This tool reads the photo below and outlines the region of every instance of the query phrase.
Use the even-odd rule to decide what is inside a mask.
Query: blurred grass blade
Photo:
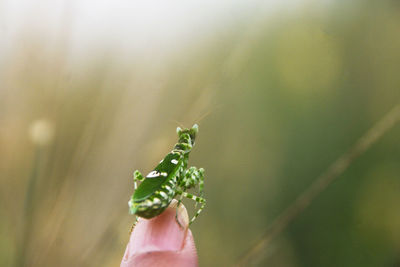
[[[350,149],[331,164],[329,168],[318,177],[292,204],[278,216],[274,222],[270,225],[260,239],[245,252],[237,261],[236,266],[252,266],[261,260],[262,256],[268,248],[268,246],[273,240],[275,238],[286,229],[291,222],[309,206],[316,197],[321,193],[336,179],[350,166],[352,162],[360,156],[386,133],[397,123],[400,121],[400,103],[393,108],[359,139]]]

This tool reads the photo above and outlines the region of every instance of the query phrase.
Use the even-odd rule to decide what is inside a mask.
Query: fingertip
[[[183,204],[178,207],[178,215],[179,225],[175,218],[177,202],[175,199],[168,208],[160,215],[149,220],[143,219],[139,220],[132,233],[123,258],[121,264],[122,267],[143,266],[197,266],[197,253],[192,233],[188,228],[189,218],[186,210]]]
[[[180,253],[183,258],[185,258],[185,263],[186,261],[188,265],[186,266],[198,266],[198,256],[197,251],[192,232],[190,231],[192,230],[188,230],[187,233],[185,240],[184,246]]]
[[[155,266],[164,267],[175,267],[179,266],[190,267],[198,267],[198,258],[194,241],[193,236],[190,230],[188,230],[185,239],[183,247],[180,251],[153,251],[137,254],[132,257],[128,259],[123,259],[120,267],[131,267],[135,266],[146,267],[151,267]]]

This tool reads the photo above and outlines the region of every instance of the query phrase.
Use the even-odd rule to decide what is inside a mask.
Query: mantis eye
[[[176,131],[179,136],[180,136],[180,135],[182,131],[183,130],[179,127],[177,127]]]

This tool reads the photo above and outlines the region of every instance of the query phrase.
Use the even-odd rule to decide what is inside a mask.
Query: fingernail
[[[149,252],[170,251],[178,251],[182,249],[186,233],[188,228],[189,218],[185,207],[181,204],[178,209],[178,219],[181,226],[177,223],[175,216],[176,212],[177,201],[173,200],[168,208],[160,215],[154,218],[148,220],[140,218],[131,235],[127,250],[124,258],[130,258],[135,255]]]

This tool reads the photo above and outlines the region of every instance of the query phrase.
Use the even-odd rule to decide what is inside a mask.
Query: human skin
[[[176,211],[177,201],[173,200],[170,205],[163,213],[156,217],[151,219],[146,219],[140,218],[135,227],[132,233],[123,258],[121,263],[121,267],[129,267],[138,266],[142,267],[155,266],[168,267],[166,266],[198,267],[198,261],[196,249],[193,237],[191,232],[188,228],[189,220],[188,214],[184,206],[181,204],[178,209],[178,218],[180,226],[175,219]]]

